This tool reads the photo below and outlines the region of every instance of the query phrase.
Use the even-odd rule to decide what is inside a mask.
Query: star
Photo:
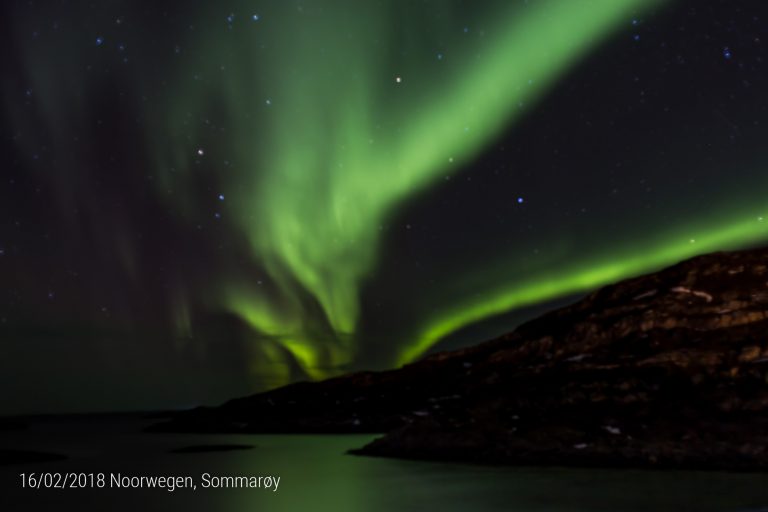
[[[101,46],[104,42],[104,38],[100,36],[98,36],[95,41],[95,42],[97,46]]]
[[[197,153],[199,156],[203,156],[204,154],[204,150],[201,148],[200,147],[197,151]]]
[[[218,196],[218,200],[220,201],[224,201],[225,197],[223,194],[219,194]]]
[[[524,202],[524,198],[522,197],[518,197],[517,199],[517,203],[519,204],[523,204]]]
[[[402,81],[402,80],[401,76],[396,76],[395,78],[395,82],[397,83],[401,83]]]

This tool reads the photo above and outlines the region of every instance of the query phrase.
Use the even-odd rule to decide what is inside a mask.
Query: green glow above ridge
[[[538,277],[528,282],[517,283],[485,292],[482,300],[459,304],[441,311],[439,316],[428,321],[414,343],[407,346],[400,353],[397,364],[405,364],[419,357],[438,341],[451,333],[480,320],[508,311],[570,294],[584,292],[673,263],[702,253],[738,247],[768,238],[768,224],[763,217],[742,213],[716,223],[711,221],[687,226],[685,233],[700,233],[696,238],[688,238],[679,232],[659,238],[625,246],[620,250],[613,249],[610,259],[584,264],[552,273],[546,277]]]

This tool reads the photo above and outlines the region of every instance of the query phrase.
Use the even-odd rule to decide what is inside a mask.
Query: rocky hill
[[[438,354],[395,371],[360,373],[316,383],[302,383],[226,403],[219,408],[194,410],[177,416],[154,430],[238,432],[387,432],[385,436],[355,452],[370,455],[490,463],[753,469],[768,469],[768,248],[696,257],[656,273],[609,285],[576,303],[529,322],[508,334],[472,348]]]

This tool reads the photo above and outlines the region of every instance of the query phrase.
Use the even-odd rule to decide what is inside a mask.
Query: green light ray
[[[437,317],[427,321],[413,343],[404,347],[398,358],[398,364],[405,364],[416,359],[441,339],[466,326],[497,314],[575,293],[581,293],[697,255],[717,250],[742,247],[768,238],[768,216],[754,216],[753,211],[764,211],[765,205],[758,208],[742,207],[737,214],[722,215],[722,221],[709,220],[697,223],[687,223],[686,228],[664,233],[661,237],[643,239],[642,243],[623,244],[621,248],[605,251],[611,255],[600,262],[591,261],[542,276],[537,276],[526,282],[505,283],[495,275],[493,280],[504,283],[495,289],[485,290],[483,299],[457,303],[443,309]]]

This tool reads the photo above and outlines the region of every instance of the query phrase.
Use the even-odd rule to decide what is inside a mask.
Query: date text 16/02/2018
[[[47,472],[43,473],[20,473],[22,487],[31,489],[54,488],[60,489],[73,488],[86,488],[97,489],[101,488],[130,489],[158,488],[173,492],[178,489],[188,489],[197,490],[198,484],[192,476],[148,476],[126,475],[119,473],[70,473]],[[280,483],[280,476],[252,476],[213,475],[204,472],[199,479],[201,488],[247,488],[277,491]]]

